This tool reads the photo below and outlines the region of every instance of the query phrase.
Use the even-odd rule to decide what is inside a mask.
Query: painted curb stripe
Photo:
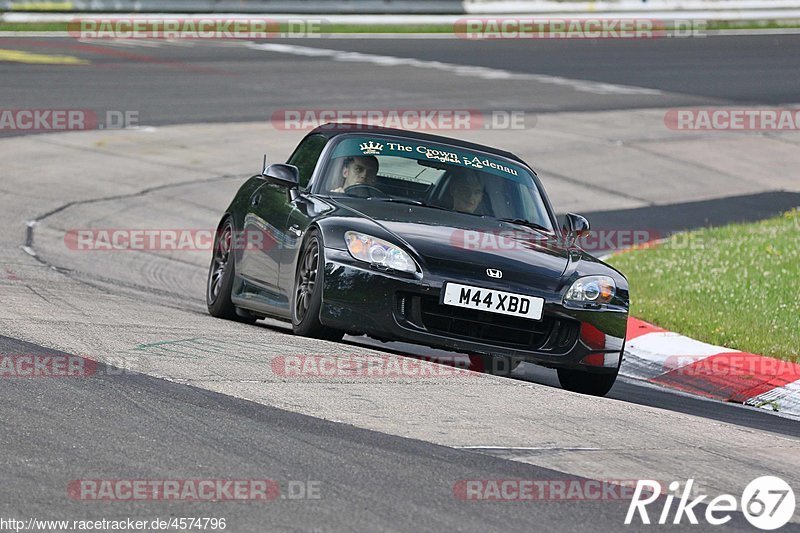
[[[665,332],[665,330],[641,320],[634,318],[629,318],[627,325],[627,334],[626,339],[628,341],[649,333],[658,332]]]
[[[73,65],[86,65],[91,62],[88,60],[72,56],[62,55],[55,55],[37,54],[19,50],[0,49],[0,62],[13,62],[31,64],[50,64]]]
[[[684,392],[722,401],[738,403],[800,416],[800,364],[774,358],[732,350],[698,341],[663,329],[638,319],[630,318],[628,322],[625,358],[620,371],[622,375]]]
[[[783,387],[780,387],[755,397],[748,399],[745,404],[764,409],[800,416],[800,379]]]
[[[748,399],[764,394],[778,387],[782,387],[800,379],[800,365],[789,362],[748,353],[737,352],[717,354],[667,372],[650,380],[654,383],[668,386],[687,392],[730,402],[745,403]]]

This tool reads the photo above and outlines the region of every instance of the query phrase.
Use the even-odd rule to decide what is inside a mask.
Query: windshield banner
[[[359,156],[391,156],[456,165],[481,171],[512,179],[522,177],[513,181],[520,181],[530,177],[529,173],[521,167],[510,162],[489,157],[484,154],[462,151],[455,148],[442,146],[431,143],[418,143],[408,139],[400,139],[372,137],[355,137],[343,140],[337,145],[332,157]]]

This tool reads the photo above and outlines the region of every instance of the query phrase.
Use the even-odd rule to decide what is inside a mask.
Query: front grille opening
[[[440,304],[437,297],[402,294],[397,298],[397,312],[401,319],[433,333],[453,338],[459,338],[499,346],[528,350],[545,350],[564,351],[573,345],[577,337],[578,322],[562,319],[546,315],[539,321]]]
[[[574,335],[572,334],[576,331],[569,328],[560,328],[556,340],[556,345],[560,347],[566,346],[574,342]]]

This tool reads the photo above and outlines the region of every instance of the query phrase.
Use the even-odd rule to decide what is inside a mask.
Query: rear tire
[[[594,373],[580,370],[570,369],[558,369],[557,372],[559,381],[563,389],[574,392],[596,396],[605,396],[612,388],[616,380],[618,373],[618,368],[612,373]]]
[[[292,306],[292,322],[294,334],[301,336],[333,341],[340,341],[344,335],[343,331],[327,327],[320,322],[319,318],[322,302],[322,294],[324,278],[324,249],[319,233],[315,230],[310,230],[299,259],[294,284]]]
[[[223,222],[223,224],[215,236],[212,260],[209,269],[206,294],[208,311],[212,316],[249,324],[255,323],[257,319],[245,310],[239,309],[232,303],[231,298],[234,279],[235,265],[235,254],[232,246],[234,230],[230,217]]]

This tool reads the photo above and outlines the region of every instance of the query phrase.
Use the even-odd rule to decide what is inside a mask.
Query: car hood
[[[490,281],[487,269],[501,270],[503,278],[491,280],[507,285],[534,285],[543,289],[558,290],[569,262],[570,252],[557,238],[525,227],[492,219],[433,208],[361,199],[336,199],[340,215],[368,218],[391,235],[394,240],[407,246],[420,257],[427,268],[441,276],[458,276],[458,279],[471,278]]]

